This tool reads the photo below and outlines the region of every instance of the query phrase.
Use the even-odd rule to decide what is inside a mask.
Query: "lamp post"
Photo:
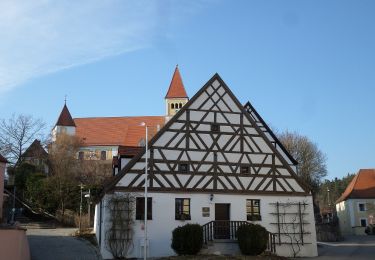
[[[140,124],[145,127],[145,151],[146,149],[145,156],[145,174],[144,178],[145,182],[144,193],[144,202],[145,200],[144,206],[145,204],[144,213],[144,260],[148,259],[147,258],[147,248],[148,244],[147,231],[147,205],[148,199],[147,201],[148,195],[148,185],[147,181],[148,177],[148,127],[145,123]]]

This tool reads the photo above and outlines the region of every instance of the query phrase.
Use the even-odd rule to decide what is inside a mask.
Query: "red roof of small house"
[[[139,146],[140,141],[145,138],[145,126],[141,126],[143,122],[148,126],[149,138],[153,136],[160,129],[165,125],[165,116],[139,116],[137,117],[106,117],[84,118],[75,118],[74,120],[76,127],[76,136],[82,139],[84,147],[85,146]]]
[[[61,126],[76,126],[74,121],[73,120],[71,115],[65,103],[64,106],[57,121],[56,125]]]
[[[3,163],[8,163],[7,159],[5,158],[0,154],[0,162]]]
[[[336,203],[346,200],[350,198],[375,198],[375,169],[360,169],[356,176],[353,179],[347,187],[343,194],[339,198]]]
[[[181,76],[179,71],[178,66],[176,66],[169,88],[165,98],[188,98],[187,94],[184,87]]]

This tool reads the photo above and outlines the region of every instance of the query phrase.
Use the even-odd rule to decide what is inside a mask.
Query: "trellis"
[[[270,213],[273,217],[275,221],[269,224],[274,225],[276,230],[274,232],[277,237],[277,241],[278,245],[284,245],[282,244],[290,245],[291,249],[295,258],[301,250],[301,246],[308,244],[311,244],[307,236],[312,233],[306,230],[306,226],[312,224],[305,218],[309,213],[306,212],[309,204],[305,202],[277,202],[269,204],[273,206],[275,211]]]
[[[106,245],[109,250],[115,258],[126,258],[127,254],[134,248],[133,241],[133,215],[135,203],[135,197],[129,194],[120,195],[116,194],[111,197],[107,203],[107,206],[109,214],[109,218],[108,225],[106,233]]]

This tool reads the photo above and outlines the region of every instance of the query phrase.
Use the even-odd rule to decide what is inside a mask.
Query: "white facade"
[[[287,202],[306,202],[309,204],[308,209],[309,216],[304,220],[312,224],[306,225],[305,233],[311,233],[307,236],[299,256],[308,256],[313,257],[317,255],[316,237],[311,196],[292,197],[243,195],[214,194],[212,202],[210,199],[210,194],[193,194],[171,193],[148,193],[152,200],[152,220],[148,220],[149,257],[173,256],[175,254],[171,247],[172,232],[176,227],[184,225],[188,223],[197,223],[203,225],[211,221],[215,220],[215,203],[230,203],[230,220],[235,221],[246,221],[246,199],[260,199],[260,205],[262,220],[252,222],[262,225],[270,232],[277,233],[276,226],[271,221],[275,212],[274,202],[284,203]],[[144,225],[143,220],[135,220],[135,224],[133,228],[134,234],[134,247],[129,257],[143,257],[143,252],[140,247],[143,245],[144,234],[143,227]],[[190,204],[191,220],[175,220],[175,198],[190,198]],[[108,250],[105,243],[106,227],[101,229],[101,239],[100,250],[104,259],[109,259],[113,257]],[[285,256],[290,256],[293,254],[290,245],[283,244],[279,246],[276,242],[276,250],[278,255]],[[202,217],[202,207],[210,207],[210,217]],[[104,205],[102,215],[102,219],[103,223],[107,223],[108,214]],[[95,223],[98,223],[99,215],[99,203],[96,208],[95,219]],[[99,242],[99,224],[96,227],[96,235]],[[134,196],[142,197],[143,193],[134,193]],[[106,201],[110,195],[106,195],[103,199]]]

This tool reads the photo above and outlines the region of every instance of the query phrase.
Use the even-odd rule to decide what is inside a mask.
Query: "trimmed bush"
[[[247,224],[239,227],[237,231],[238,243],[242,254],[247,255],[258,255],[265,251],[267,247],[268,237],[268,231],[262,226],[258,224]]]
[[[187,224],[183,226],[175,228],[172,233],[172,242],[171,246],[174,251],[179,255],[196,255],[201,249],[203,245],[203,232],[202,227],[198,224]]]

